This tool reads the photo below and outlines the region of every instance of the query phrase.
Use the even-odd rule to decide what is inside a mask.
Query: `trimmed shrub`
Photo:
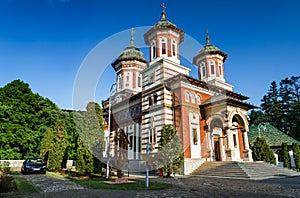
[[[263,137],[257,137],[255,142],[254,142],[252,147],[251,148],[253,151],[253,160],[256,161],[263,161],[268,162],[272,164],[276,165],[276,159],[273,152],[270,147],[265,138]]]
[[[287,143],[282,143],[282,152],[283,160],[283,164],[285,168],[289,168],[290,170],[291,166],[291,163],[288,151],[288,147]]]
[[[300,149],[298,144],[297,143],[293,143],[292,146],[293,151],[294,155],[295,163],[295,170],[299,172],[300,170]]]

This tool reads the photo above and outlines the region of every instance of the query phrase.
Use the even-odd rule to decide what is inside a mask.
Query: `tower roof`
[[[135,60],[146,63],[148,61],[144,58],[144,54],[140,51],[140,49],[135,46],[134,43],[134,31],[135,30],[131,29],[131,33],[132,33],[130,42],[130,46],[126,47],[124,50],[119,56],[112,64],[112,65],[116,71],[117,70],[116,66],[119,62],[124,61]]]
[[[205,54],[209,54],[211,55],[218,54],[224,57],[224,63],[228,55],[220,50],[219,48],[215,46],[210,43],[210,39],[208,30],[206,30],[206,45],[202,48],[200,50],[198,54],[200,55]]]
[[[180,29],[173,23],[168,20],[167,21],[166,15],[166,11],[165,10],[166,8],[163,2],[161,5],[162,8],[161,19],[156,23],[154,25],[144,36],[145,38],[149,36],[153,31],[161,29],[172,29],[180,34],[180,42],[183,42],[184,38],[184,31]],[[151,45],[150,44],[146,38],[145,40],[147,45]]]

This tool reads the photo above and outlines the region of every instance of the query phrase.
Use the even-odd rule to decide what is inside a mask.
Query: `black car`
[[[46,172],[46,163],[40,158],[27,158],[23,163],[21,170],[22,175],[23,174],[34,173],[38,173],[45,174]]]

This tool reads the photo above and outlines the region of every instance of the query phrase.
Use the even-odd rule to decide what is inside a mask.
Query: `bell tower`
[[[145,69],[148,61],[145,59],[143,54],[140,50],[140,49],[135,46],[134,41],[134,29],[131,29],[131,34],[130,45],[126,48],[124,50],[119,56],[112,64],[113,67],[116,72],[117,79],[116,80],[116,89],[117,93],[124,92],[126,92],[134,94],[138,93],[142,91],[142,76],[141,72]]]
[[[193,59],[193,64],[198,66],[198,76],[199,80],[201,80],[210,84],[216,85],[226,89],[232,91],[233,86],[225,82],[224,68],[224,64],[228,55],[215,46],[211,44],[208,30],[206,30],[206,43],[205,45]]]
[[[184,31],[180,29],[166,18],[166,8],[163,2],[161,5],[162,9],[161,18],[144,36],[144,38],[146,45],[150,46],[150,63],[160,59],[163,58],[170,60],[178,64],[180,64],[180,58],[179,47],[180,43],[184,41]]]

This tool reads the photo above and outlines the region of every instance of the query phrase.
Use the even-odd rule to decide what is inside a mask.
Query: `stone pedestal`
[[[114,178],[110,180],[112,181],[110,182],[115,183],[124,183],[128,182],[128,178]]]
[[[230,149],[226,149],[225,151],[226,157],[226,161],[233,161],[235,158],[235,151]]]

